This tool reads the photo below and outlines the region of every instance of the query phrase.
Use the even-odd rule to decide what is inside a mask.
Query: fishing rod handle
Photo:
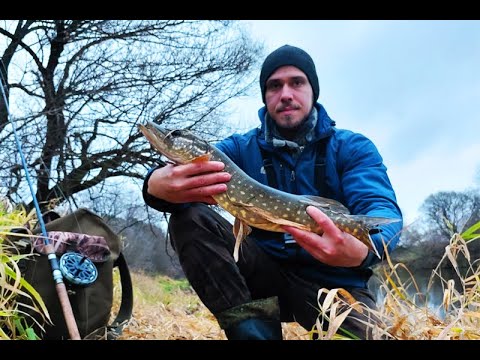
[[[77,325],[68,296],[65,284],[62,282],[55,285],[59,300],[64,314],[65,320],[69,333],[71,340],[81,340]]]
[[[69,299],[67,290],[65,285],[63,281],[63,277],[59,268],[57,259],[55,254],[55,250],[52,244],[49,243],[45,245],[45,250],[51,265],[54,280],[56,289],[57,295],[59,299],[64,317],[71,340],[81,340],[78,328]]]

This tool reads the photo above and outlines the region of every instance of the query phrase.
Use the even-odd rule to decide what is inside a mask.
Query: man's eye
[[[294,86],[299,87],[297,86],[301,86],[306,83],[305,82],[305,81],[301,79],[296,80],[294,82]]]

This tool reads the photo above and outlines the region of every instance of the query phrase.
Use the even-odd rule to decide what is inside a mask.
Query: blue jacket
[[[289,151],[284,151],[274,147],[265,141],[265,107],[261,108],[258,113],[262,126],[243,134],[234,134],[215,145],[237,164],[247,174],[261,183],[268,184],[259,147],[266,153],[270,153],[278,182],[279,189],[288,192],[298,194],[321,195],[315,187],[314,174],[316,147],[319,140],[328,137],[326,152],[326,170],[325,179],[328,191],[328,197],[337,200],[346,206],[352,214],[358,214],[394,218],[403,218],[381,157],[373,143],[363,135],[347,130],[337,129],[321,104],[317,103],[318,119],[313,138],[305,146],[298,158],[293,157]],[[367,287],[367,282],[372,273],[370,267],[380,260],[372,252],[359,267],[351,268],[329,266],[321,263],[299,246],[285,246],[284,233],[277,233],[254,229],[251,235],[263,249],[287,268],[293,270],[305,278],[328,288],[339,287]],[[371,235],[382,255],[384,241],[390,253],[398,243],[402,222],[381,226],[382,231]],[[162,211],[172,212],[175,208],[154,201],[149,201],[146,196],[147,204]]]

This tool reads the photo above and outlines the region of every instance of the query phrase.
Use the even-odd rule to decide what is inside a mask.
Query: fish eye
[[[174,129],[176,130],[171,130],[166,134],[164,138],[166,139],[171,138],[175,138],[181,136],[182,136],[183,132],[182,130]]]

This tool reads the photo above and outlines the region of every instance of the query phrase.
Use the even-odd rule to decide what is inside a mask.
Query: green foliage
[[[461,235],[464,240],[468,242],[480,238],[480,220],[479,222],[473,225],[466,230]]]
[[[48,319],[48,312],[44,303],[39,294],[22,276],[18,263],[23,260],[32,256],[32,253],[24,254],[18,253],[15,245],[15,241],[25,236],[11,231],[12,229],[22,227],[33,219],[33,213],[28,214],[24,209],[7,212],[5,207],[0,202],[0,339],[30,340],[39,338],[32,328],[27,325],[26,319],[29,315],[25,313],[26,308],[32,308],[21,301],[22,298],[34,299],[35,304],[33,310],[43,314]]]
[[[165,277],[158,278],[159,284],[163,290],[164,291],[169,294],[173,293],[179,290],[182,291],[186,291],[190,289],[190,285],[188,281],[189,280],[183,279],[177,280]]]
[[[139,276],[135,281],[136,283],[134,296],[136,300],[137,304],[142,303],[147,305],[160,303],[166,306],[175,303],[177,304],[182,303],[187,308],[198,308],[198,297],[188,295],[194,295],[194,293],[186,279],[177,280],[163,275],[157,275],[152,278],[147,276]]]

